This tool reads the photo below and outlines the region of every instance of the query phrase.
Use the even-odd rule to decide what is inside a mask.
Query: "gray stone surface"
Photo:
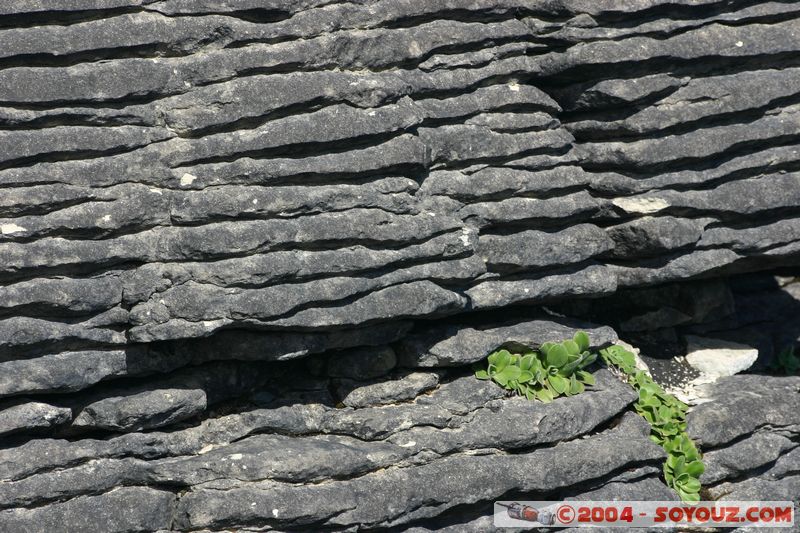
[[[480,360],[504,343],[515,342],[531,346],[538,346],[545,342],[559,341],[570,337],[570,332],[585,327],[593,344],[599,346],[616,341],[617,337],[612,328],[593,328],[589,325],[567,321],[563,323],[547,320],[528,320],[492,328],[480,329],[458,324],[447,326],[436,326],[413,331],[399,343],[399,361],[402,366],[417,367],[457,366],[469,364]]]
[[[634,414],[626,424],[595,437],[593,453],[586,453],[591,445],[588,440],[580,440],[529,453],[514,455],[451,456],[427,465],[411,468],[392,469],[380,474],[370,474],[340,484],[310,486],[300,490],[274,482],[264,482],[221,490],[198,489],[181,498],[176,523],[178,527],[190,528],[209,527],[234,527],[264,520],[302,525],[321,522],[340,527],[352,525],[399,525],[417,519],[433,516],[445,508],[498,497],[510,490],[540,492],[572,484],[579,475],[594,479],[629,461],[645,462],[658,460],[663,452],[645,437],[646,429]],[[387,506],[380,487],[392,486],[394,503]],[[576,453],[586,458],[577,467],[572,458]],[[599,450],[608,450],[609,454],[595,453]]]
[[[706,395],[711,401],[695,407],[687,418],[689,434],[702,445],[706,470],[701,479],[712,499],[735,500],[768,497],[797,503],[800,478],[797,474],[800,465],[797,442],[800,431],[797,403],[800,398],[800,383],[796,377],[769,377],[754,375],[741,375],[723,378],[707,387]]]
[[[199,485],[217,480],[259,481],[269,479],[294,483],[323,481],[337,478],[354,477],[360,474],[390,466],[412,455],[413,451],[387,442],[377,441],[365,443],[353,437],[332,435],[301,437],[290,437],[278,435],[254,435],[221,448],[188,458],[168,459],[156,461],[149,468],[151,472],[148,477],[153,483],[164,482],[186,486]]]
[[[610,480],[599,488],[583,492],[574,498],[575,500],[598,501],[679,501],[676,493],[669,489],[659,478],[659,469],[652,467],[646,467],[630,472],[626,472]]]
[[[394,403],[414,399],[421,393],[434,388],[439,383],[439,376],[433,373],[413,372],[395,380],[366,384],[347,380],[339,383],[337,389],[344,405],[355,408]]]
[[[799,286],[732,294],[724,283],[704,280],[800,265],[799,8],[794,2],[453,0],[397,1],[22,0],[0,4],[0,465],[0,531],[117,531],[414,528],[420,531],[486,531],[484,508],[508,493],[571,498],[669,498],[657,476],[662,456],[628,415],[633,392],[601,369],[595,389],[545,405],[509,398],[499,386],[472,378],[467,367],[508,341],[539,346],[587,330],[596,348],[618,340],[614,329],[643,341],[642,356],[670,356],[686,333],[744,343],[760,350],[755,369],[800,337],[790,318],[798,314]],[[717,495],[742,499],[797,495],[797,379],[746,375],[722,379],[689,417],[689,427],[709,459],[705,482]]]
[[[126,374],[128,358],[124,350],[110,350],[108,351],[75,351],[50,354],[35,358],[0,362],[0,394],[7,396],[39,392],[68,392],[85,388],[102,380]]]
[[[743,435],[749,434],[760,428],[772,427],[796,433],[800,431],[800,377],[764,377],[756,375],[738,375],[722,378],[708,387],[705,396],[714,400],[699,405],[687,416],[688,433],[706,447],[716,447],[728,443]],[[743,404],[749,405],[747,409],[742,409]]]
[[[205,411],[207,407],[206,391],[194,389],[164,389],[151,386],[147,390],[140,392],[126,391],[125,397],[107,397],[83,407],[73,422],[73,427],[88,428],[99,428],[112,431],[134,431],[167,425],[195,416]]]
[[[661,217],[645,216],[611,227],[607,229],[609,237],[614,241],[613,252],[614,257],[625,258],[645,257],[681,249],[695,244],[701,237],[706,226],[714,221],[714,219],[685,219],[666,216]]]
[[[784,435],[768,432],[758,432],[727,447],[714,450],[705,453],[703,459],[706,469],[701,479],[704,484],[715,484],[723,480],[740,477],[772,463],[788,451],[798,446]]]
[[[23,399],[10,404],[0,405],[0,437],[13,433],[52,428],[69,422],[72,418],[72,411],[68,408],[56,406],[41,402],[27,402]]]
[[[687,335],[685,339],[687,346],[686,360],[688,364],[703,374],[713,377],[731,376],[745,371],[751,367],[758,357],[758,351],[755,347],[712,338]]]
[[[760,475],[718,484],[710,490],[712,497],[724,500],[736,500],[740,498],[757,498],[761,494],[770,494],[779,501],[790,501],[797,505],[800,483],[800,475],[798,475],[798,466],[800,466],[800,455],[797,448],[781,456]]]
[[[55,531],[65,531],[76,528],[84,528],[96,531],[121,532],[153,531],[169,528],[176,498],[173,493],[141,487],[124,487],[95,496],[81,496],[62,503],[31,509],[13,509],[0,511],[0,524],[5,530],[22,532]]]
[[[575,268],[550,272],[534,277],[517,277],[490,279],[480,282],[466,292],[474,309],[486,309],[497,308],[514,304],[543,304],[564,299],[587,298],[613,294],[618,287],[613,271],[598,264],[590,264],[584,268]]]
[[[2,517],[10,527],[30,528],[37,521],[63,519],[65,524],[88,524],[100,530],[115,530],[117,514],[98,518],[95,507],[121,505],[120,513],[134,513],[125,506],[140,506],[131,519],[132,531],[158,529],[150,523],[137,525],[148,510],[148,519],[156,521],[176,497],[171,492],[156,492],[142,486],[188,488],[205,497],[206,490],[239,492],[269,485],[280,491],[282,486],[307,487],[311,495],[334,488],[347,498],[364,483],[376,497],[395,485],[394,476],[415,481],[407,487],[410,506],[416,493],[426,486],[434,490],[434,478],[484,470],[473,462],[487,460],[487,467],[504,469],[502,454],[484,455],[489,447],[524,451],[548,464],[573,453],[558,446],[591,448],[596,438],[599,446],[612,446],[608,439],[639,443],[630,449],[632,461],[657,464],[662,452],[645,437],[646,428],[638,417],[629,414],[617,429],[595,435],[607,422],[619,416],[636,397],[632,390],[605,371],[597,372],[597,384],[590,392],[546,405],[519,399],[508,399],[498,386],[467,376],[451,378],[427,395],[424,390],[410,402],[374,407],[336,409],[320,404],[273,406],[208,419],[190,427],[122,435],[103,440],[87,439],[68,440],[34,439],[20,446],[0,451]],[[568,461],[559,467],[565,479],[555,484],[572,484],[576,478],[594,479],[630,460],[620,456],[608,463],[598,456],[596,466],[576,472]],[[450,508],[457,499],[484,500],[477,476],[441,509]],[[287,387],[283,376],[277,374],[267,387]],[[522,477],[502,481],[527,487],[533,482]],[[550,474],[540,473],[537,487],[549,486]],[[312,497],[308,509],[315,514],[321,511]],[[379,520],[383,511],[360,509]],[[116,501],[123,495],[132,499],[130,504]],[[431,424],[437,424],[447,431],[431,431]],[[78,511],[87,515],[77,523]]]
[[[532,230],[506,235],[488,235],[480,237],[477,251],[484,259],[489,270],[502,272],[531,271],[540,268],[562,266],[580,262],[608,251],[614,246],[611,241],[600,228],[587,224],[577,224],[560,232],[548,233]]]

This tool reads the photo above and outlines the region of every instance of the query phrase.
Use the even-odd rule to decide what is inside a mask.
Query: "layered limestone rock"
[[[689,434],[700,443],[705,452],[706,471],[700,479],[708,488],[708,495],[714,499],[729,500],[747,500],[769,494],[777,500],[792,501],[797,505],[800,500],[800,459],[798,444],[800,426],[800,377],[773,378],[751,375],[725,377],[705,391],[711,401],[698,406],[688,417]]]
[[[691,326],[697,336],[738,329],[724,305],[669,303],[631,317],[618,312],[630,295],[660,298],[671,283],[800,265],[800,8],[792,3],[695,1],[358,0],[207,1],[169,0],[16,0],[0,7],[0,531],[112,531],[383,528],[486,532],[486,506],[501,496],[671,499],[658,477],[661,452],[627,411],[632,393],[601,370],[597,391],[546,406],[514,400],[468,377],[467,367],[506,341],[541,344],[587,329],[597,347],[617,340],[617,333]],[[745,433],[765,459],[746,472],[769,466],[775,490],[793,489],[792,465],[769,457],[790,453],[796,434],[748,427],[723,441],[696,433],[719,458],[708,482],[722,488],[742,478],[728,447]],[[753,295],[736,315],[752,329],[759,298]],[[615,312],[592,309],[586,298],[602,298]]]

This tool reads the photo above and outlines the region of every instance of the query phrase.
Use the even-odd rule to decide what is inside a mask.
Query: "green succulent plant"
[[[599,356],[611,368],[616,369],[639,394],[633,408],[651,425],[650,439],[664,448],[668,455],[663,467],[664,477],[667,484],[676,491],[684,502],[691,503],[700,501],[701,485],[699,479],[704,470],[701,454],[686,432],[686,415],[688,406],[663,390],[648,374],[637,369],[635,355],[621,345],[613,345],[599,351]],[[585,386],[595,384],[594,376],[583,369],[598,359],[598,353],[589,352],[590,341],[586,332],[579,332],[571,339],[558,343],[546,342],[536,350],[526,347],[513,351],[504,347],[489,355],[487,369],[477,369],[475,374],[478,379],[492,380],[502,387],[533,400],[549,402],[561,395],[570,396],[584,391]]]
[[[608,365],[612,365],[618,368],[627,375],[631,375],[636,373],[636,364],[634,354],[630,352],[620,345],[613,345],[599,351],[603,359]]]
[[[685,432],[686,428],[685,419],[687,406],[665,391],[643,372],[639,371],[634,374],[632,379],[639,396],[639,401],[635,404],[636,412],[646,419],[651,426],[653,432],[652,436],[654,441],[662,446],[667,439]]]
[[[589,351],[589,338],[585,332],[577,332],[573,338],[559,343],[547,342],[540,346],[538,351],[524,346],[517,354],[503,348],[488,356],[488,368],[478,369],[475,374],[478,379],[492,380],[501,386],[531,400],[535,399],[547,403],[562,395],[569,396],[583,392],[586,386],[595,385],[594,376],[583,369],[597,360],[597,354]]]
[[[647,373],[636,369],[635,355],[620,345],[614,345],[600,351],[600,355],[609,366],[615,367],[625,374],[629,382],[638,393],[638,400],[634,405],[635,410],[652,426],[650,438],[667,452],[667,459],[663,466],[664,477],[667,484],[676,491],[684,502],[692,503],[699,502],[701,486],[699,478],[705,470],[699,450],[686,433],[686,415],[688,406],[663,390]]]
[[[665,479],[668,485],[672,487],[679,495],[683,501],[694,503],[700,500],[701,485],[699,479],[705,469],[700,454],[695,445],[686,434],[682,433],[666,440],[662,447],[667,451],[668,456],[663,468]]]
[[[775,359],[770,366],[770,370],[777,373],[785,375],[797,375],[800,371],[800,357],[795,352],[795,346],[790,346],[778,353]]]

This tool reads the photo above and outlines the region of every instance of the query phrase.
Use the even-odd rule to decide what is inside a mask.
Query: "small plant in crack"
[[[785,375],[796,375],[800,374],[800,356],[797,355],[795,351],[795,346],[788,346],[778,353],[775,359],[771,364],[769,370],[775,373]]]
[[[600,355],[608,366],[619,369],[638,393],[638,400],[634,405],[636,410],[651,426],[651,439],[664,448],[668,455],[663,467],[664,477],[668,485],[675,490],[685,503],[699,502],[701,486],[699,478],[704,473],[704,465],[699,451],[686,432],[686,414],[688,406],[673,396],[667,393],[644,372],[636,368],[634,354],[619,345],[614,345],[600,351]]]
[[[547,403],[562,395],[569,396],[583,392],[586,386],[595,385],[594,376],[583,369],[597,360],[597,354],[589,351],[589,338],[585,332],[577,332],[573,338],[559,343],[548,342],[541,345],[537,351],[525,346],[514,353],[504,348],[494,351],[487,359],[488,365],[486,369],[478,368],[475,374],[478,379],[491,380],[510,391],[525,397],[531,400],[535,399]]]
[[[664,480],[685,502],[692,503],[700,501],[701,485],[699,479],[705,469],[699,450],[686,432],[686,415],[688,406],[663,390],[647,373],[636,368],[635,355],[621,345],[613,345],[599,351],[599,356],[612,371],[630,384],[639,394],[634,406],[636,412],[648,422],[651,428],[650,438],[667,452],[667,459],[663,466]],[[551,402],[560,395],[570,396],[584,392],[585,386],[595,385],[594,377],[584,369],[598,358],[598,353],[590,351],[589,336],[584,332],[577,332],[573,339],[558,343],[546,342],[536,350],[524,346],[518,350],[502,348],[489,355],[487,368],[477,368],[475,374],[478,379],[491,380],[513,393],[544,402]]]

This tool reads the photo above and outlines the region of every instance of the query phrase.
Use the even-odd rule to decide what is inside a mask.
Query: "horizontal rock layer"
[[[773,378],[751,375],[725,377],[706,391],[713,401],[699,405],[688,417],[688,433],[700,443],[705,452],[704,459],[706,470],[701,479],[711,498],[724,500],[743,500],[762,497],[767,494],[776,500],[793,501],[796,505],[800,498],[800,447],[800,377]]]
[[[40,438],[0,451],[0,522],[5,530],[31,531],[79,513],[96,530],[178,529],[241,528],[264,522],[276,527],[346,527],[354,524],[381,526],[406,523],[439,515],[460,504],[479,503],[512,491],[579,494],[588,486],[602,486],[614,480],[618,471],[632,465],[644,469],[638,478],[652,478],[663,452],[647,438],[647,425],[634,414],[622,415],[636,395],[604,369],[597,372],[598,385],[590,392],[548,405],[508,397],[497,386],[457,373],[442,373],[410,395],[404,381],[420,374],[382,382],[383,398],[370,397],[378,384],[361,383],[348,396],[362,392],[360,407],[332,407],[328,379],[323,376],[289,384],[286,378],[299,372],[272,366],[269,378],[261,377],[259,392],[249,396],[250,407],[240,413],[219,415],[192,426],[141,433],[136,428],[157,427],[151,415],[139,417],[137,427],[120,425],[135,416],[132,410],[144,406],[149,414],[161,403],[168,411],[162,419],[196,403],[196,397],[179,391],[199,390],[209,403],[231,393],[230,382],[222,390],[207,382],[192,390],[186,378],[182,389],[151,383],[147,402],[134,391],[110,391],[104,399],[85,405],[76,419],[79,425],[117,422],[115,429],[131,432],[109,438],[72,440]],[[594,458],[576,471],[572,457],[576,454]],[[382,496],[403,486],[392,506],[386,506]],[[110,506],[130,506],[124,515],[103,512]],[[443,479],[453,479],[452,491],[436,484]],[[223,374],[203,367],[203,376]],[[595,445],[608,450],[606,454],[594,454]],[[380,404],[410,398],[412,403]],[[130,513],[128,526],[117,523]]]

